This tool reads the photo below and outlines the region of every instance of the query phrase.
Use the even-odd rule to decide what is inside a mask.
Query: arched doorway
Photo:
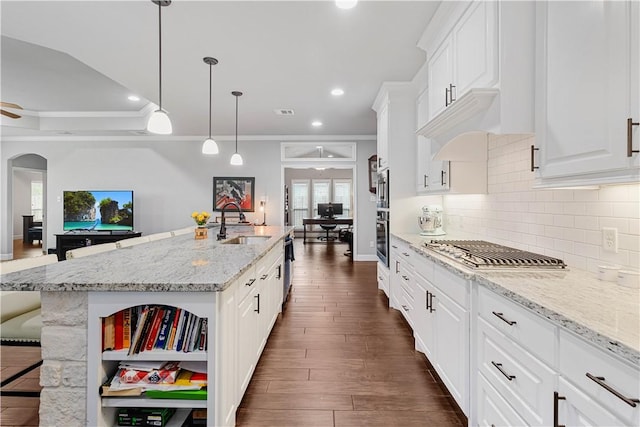
[[[6,228],[2,243],[2,260],[16,258],[14,251],[14,245],[23,245],[24,251],[19,251],[18,257],[24,257],[35,256],[46,253],[46,221],[47,167],[47,159],[37,154],[27,153],[8,159],[8,195],[7,193],[5,215],[7,215]],[[42,222],[42,240],[35,245],[28,242],[23,242],[25,216],[33,215],[36,222]]]

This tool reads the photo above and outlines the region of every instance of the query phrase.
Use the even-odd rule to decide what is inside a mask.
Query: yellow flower
[[[198,213],[199,212],[195,211],[191,214],[191,217],[195,219],[197,217]]]

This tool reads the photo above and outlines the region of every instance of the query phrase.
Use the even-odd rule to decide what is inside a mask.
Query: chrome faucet
[[[222,213],[221,218],[221,224],[219,233],[217,235],[217,240],[222,240],[226,239],[226,230],[225,211],[226,207],[231,205],[236,207],[239,213],[239,218],[242,223],[245,219],[245,215],[244,215],[240,206],[237,202],[229,202],[224,204],[221,209]]]

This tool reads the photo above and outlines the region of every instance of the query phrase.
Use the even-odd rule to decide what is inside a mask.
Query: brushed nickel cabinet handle
[[[497,369],[510,381],[511,381],[516,378],[516,376],[507,374],[503,369],[501,363],[497,363],[493,361],[492,360],[492,365]]]
[[[534,161],[534,153],[540,149],[538,148],[537,148],[533,145],[531,145],[530,150],[530,155],[531,159],[530,163],[531,167],[531,172],[533,172],[537,169],[539,169],[539,166],[535,166]]]
[[[399,273],[399,261],[396,261],[396,264],[395,273]]]
[[[558,408],[559,400],[566,400],[566,398],[562,396],[560,396],[558,392],[554,392],[554,396],[553,415],[553,427],[566,427],[563,425],[559,424],[559,420],[558,419],[559,416],[558,411],[559,413]]]
[[[636,398],[630,398],[625,396],[607,384],[605,382],[605,377],[595,376],[587,372],[586,376],[611,393],[632,407],[636,407],[640,400]]]
[[[627,157],[632,157],[633,153],[639,153],[640,151],[640,150],[633,150],[632,141],[632,131],[633,126],[639,126],[640,122],[633,122],[632,118],[628,118],[627,121]]]
[[[503,321],[511,326],[518,323],[515,321],[511,321],[505,318],[503,313],[499,312],[492,311],[492,314],[499,318]]]

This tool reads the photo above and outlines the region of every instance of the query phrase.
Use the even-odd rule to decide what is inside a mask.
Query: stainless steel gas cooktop
[[[426,243],[426,247],[442,255],[473,269],[518,269],[522,268],[543,269],[563,269],[567,267],[561,259],[559,259],[479,240],[432,240]]]

